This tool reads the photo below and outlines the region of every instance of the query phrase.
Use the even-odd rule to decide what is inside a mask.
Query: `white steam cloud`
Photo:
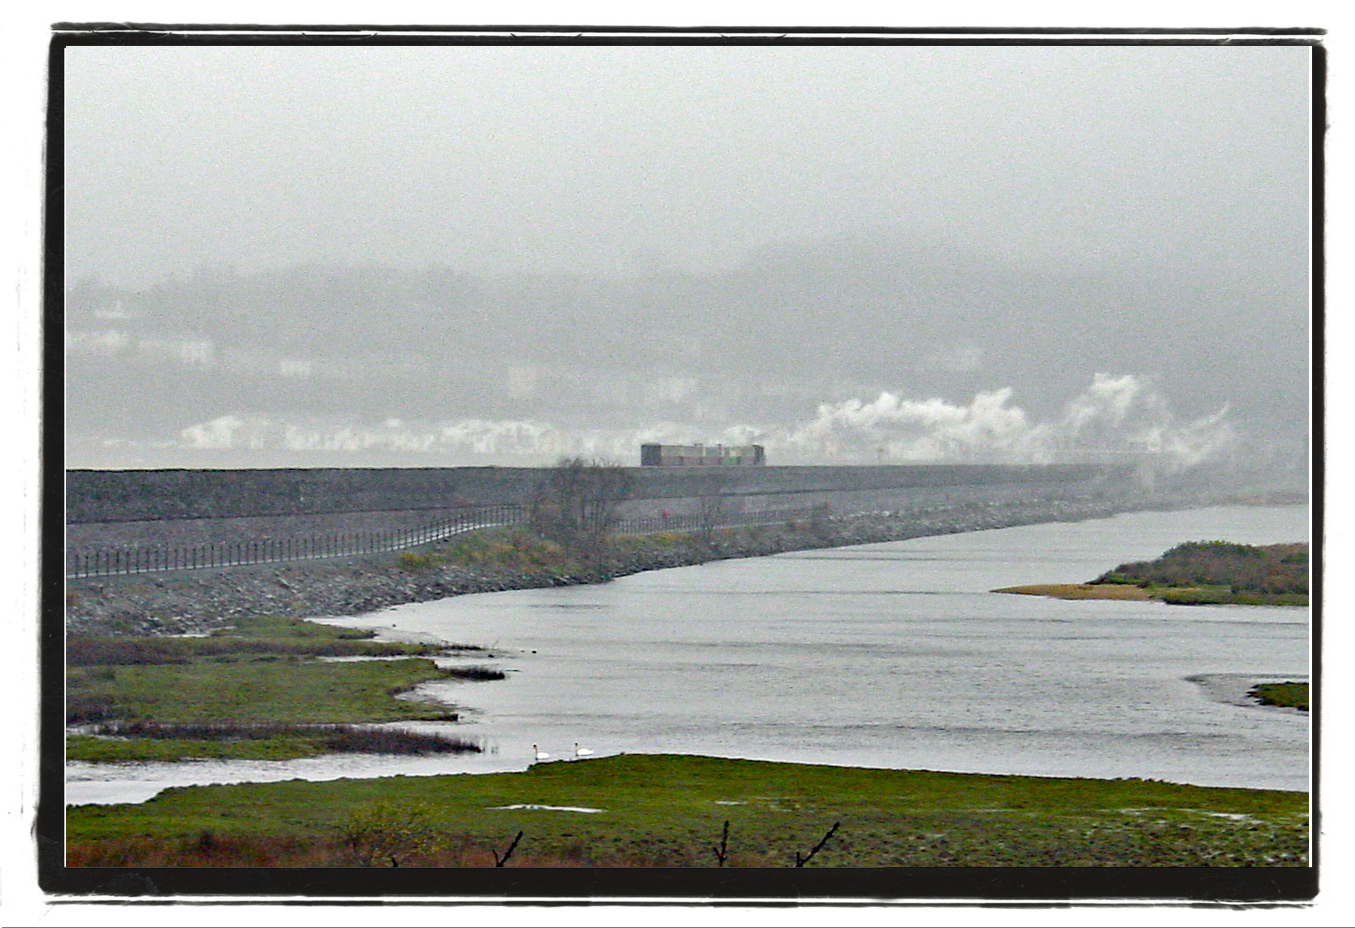
[[[1067,404],[1059,420],[1034,424],[1022,408],[1010,403],[1014,390],[1006,388],[977,394],[969,404],[959,405],[940,399],[912,400],[886,391],[869,404],[858,399],[820,405],[816,418],[789,431],[744,429],[739,433],[796,458],[849,463],[931,463],[935,462],[1032,463],[1078,460],[1107,460],[1126,455],[1153,462],[1154,469],[1176,471],[1214,458],[1236,439],[1223,410],[1193,421],[1181,422],[1174,417],[1164,399],[1145,381],[1132,375],[1097,374],[1089,388]]]
[[[1236,441],[1225,410],[1190,421],[1179,421],[1151,384],[1136,376],[1098,374],[1086,391],[1066,404],[1057,420],[1035,423],[1013,400],[1011,387],[979,393],[966,405],[939,399],[914,400],[886,391],[870,402],[854,399],[821,404],[813,420],[794,426],[737,425],[716,431],[681,423],[661,423],[645,430],[561,428],[541,421],[469,419],[449,422],[421,422],[391,419],[376,425],[347,422],[278,422],[258,417],[225,416],[184,429],[177,445],[190,451],[253,450],[315,455],[339,453],[374,461],[384,455],[425,459],[428,466],[474,464],[542,465],[571,454],[635,464],[641,443],[763,444],[771,463],[865,464],[870,463],[1044,463],[1082,461],[1124,461],[1157,473],[1175,472],[1218,457]]]

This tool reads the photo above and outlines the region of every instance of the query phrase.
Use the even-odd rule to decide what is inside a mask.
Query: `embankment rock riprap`
[[[589,568],[516,572],[442,564],[412,566],[395,554],[278,564],[68,580],[66,590],[67,632],[107,634],[186,634],[207,632],[246,617],[266,615],[313,617],[359,615],[400,604],[435,600],[463,594],[600,582],[643,571],[696,564],[720,559],[762,556],[795,550],[844,546],[1054,521],[1073,521],[1150,507],[1145,500],[1043,500],[1017,503],[979,504],[929,512],[873,513],[760,528],[749,532],[717,533],[709,540],[695,536],[638,539]]]

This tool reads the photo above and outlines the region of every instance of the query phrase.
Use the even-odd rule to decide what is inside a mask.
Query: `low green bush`
[[[1308,546],[1303,543],[1253,546],[1221,541],[1204,541],[1178,544],[1155,560],[1122,564],[1093,581],[1097,583],[1135,583],[1146,588],[1227,587],[1235,594],[1307,595],[1309,591]],[[1180,603],[1213,602],[1192,594],[1174,594]]]
[[[1248,695],[1263,705],[1292,708],[1298,709],[1305,712],[1309,711],[1309,684],[1304,682],[1262,683],[1249,690]]]

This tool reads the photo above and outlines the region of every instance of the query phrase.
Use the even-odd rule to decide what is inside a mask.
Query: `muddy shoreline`
[[[1309,682],[1309,673],[1274,674],[1201,674],[1185,677],[1187,681],[1198,686],[1206,697],[1213,701],[1228,705],[1308,717],[1309,713],[1296,708],[1267,705],[1248,695],[1251,689],[1260,684],[1292,682]]]

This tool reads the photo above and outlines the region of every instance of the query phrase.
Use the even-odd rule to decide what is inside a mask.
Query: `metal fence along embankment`
[[[413,529],[323,533],[312,535],[189,544],[164,544],[123,547],[67,552],[66,575],[67,579],[167,571],[216,568],[354,556],[403,550],[438,541],[469,531],[496,526],[522,524],[527,518],[526,508],[517,504],[472,508],[456,516]]]
[[[490,527],[526,524],[531,517],[527,506],[501,505],[476,508],[412,530],[373,530],[189,544],[162,544],[73,551],[66,553],[66,579],[241,566],[346,557],[405,550],[440,541],[462,533]],[[790,522],[822,516],[823,509],[803,508],[772,510],[718,516],[691,514],[618,519],[614,530],[623,534],[655,534],[665,532],[688,532]]]

